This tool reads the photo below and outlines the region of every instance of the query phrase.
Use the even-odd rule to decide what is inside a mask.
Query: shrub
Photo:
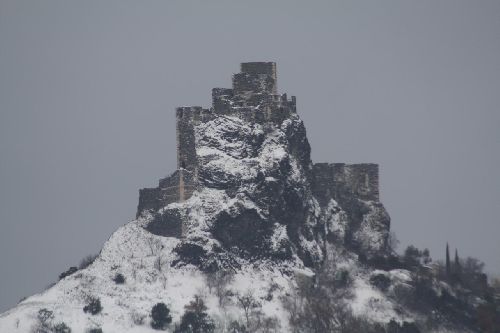
[[[130,316],[132,320],[135,325],[140,325],[144,324],[144,323],[146,316],[145,314],[140,313],[136,311],[132,311],[130,314]]]
[[[248,333],[248,332],[244,324],[237,321],[232,321],[229,326],[228,329],[229,333]]]
[[[56,324],[53,328],[53,332],[56,333],[71,333],[71,328],[67,326],[64,322],[63,322]]]
[[[53,312],[45,308],[43,308],[38,311],[37,318],[40,322],[45,323],[46,323],[53,319],[54,317],[54,316]]]
[[[90,329],[86,332],[91,333],[103,333],[103,332],[102,328],[93,328],[91,329]]]
[[[374,268],[388,271],[394,269],[406,269],[409,267],[396,255],[389,255],[385,256],[375,256],[367,260],[365,255],[364,262],[360,260],[362,262]]]
[[[224,307],[227,305],[229,298],[228,294],[229,290],[228,288],[229,284],[233,281],[234,277],[233,273],[229,271],[219,270],[212,273],[208,273],[205,277],[206,277],[206,282],[210,293],[214,292],[218,299],[219,303],[219,307]]]
[[[78,268],[74,266],[73,266],[68,269],[68,270],[64,272],[59,275],[59,280],[61,280],[70,275],[76,272],[77,270],[78,272]]]
[[[352,282],[352,279],[351,279],[348,271],[346,270],[340,270],[336,272],[334,276],[334,286],[339,287],[337,288],[349,286],[348,285]]]
[[[237,296],[238,302],[238,304],[240,307],[244,312],[246,320],[246,327],[250,326],[250,316],[253,310],[262,308],[261,307],[261,305],[257,300],[254,295],[253,291],[249,289],[250,290],[247,290],[245,294]]]
[[[409,322],[404,321],[401,325],[393,319],[388,323],[386,332],[389,333],[420,333],[419,329],[415,323]]]
[[[377,275],[373,275],[370,279],[370,283],[374,286],[383,291],[386,291],[390,285],[392,283],[391,282],[390,278],[389,278],[383,274],[375,274]]]
[[[125,282],[125,278],[122,273],[117,273],[113,279],[113,281],[117,284],[124,284]]]
[[[79,269],[84,269],[91,265],[95,260],[98,256],[97,254],[93,255],[89,255],[81,259],[79,266]]]
[[[151,326],[155,329],[162,330],[166,329],[167,325],[171,323],[172,322],[172,318],[170,315],[170,311],[168,307],[163,303],[156,303],[158,304],[154,305],[151,311],[151,315],[152,319]]]
[[[213,333],[215,329],[215,324],[213,320],[206,312],[207,308],[204,303],[201,297],[195,294],[195,299],[185,306],[185,312],[181,319],[180,326],[174,331],[177,333],[182,333],[186,332],[195,333]]]
[[[32,330],[33,333],[47,333],[51,331],[52,325],[52,320],[54,319],[54,315],[53,312],[45,308],[43,308],[38,311],[37,316],[37,321]]]
[[[100,299],[95,297],[90,297],[86,306],[84,306],[83,310],[85,313],[89,312],[90,314],[95,315],[101,312],[102,310]]]

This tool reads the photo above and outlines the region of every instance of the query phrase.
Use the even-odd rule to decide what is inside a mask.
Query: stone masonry
[[[240,73],[234,74],[232,80],[232,88],[212,88],[212,106],[209,110],[198,106],[176,108],[177,169],[173,174],[159,181],[158,187],[141,189],[139,193],[139,200],[137,217],[148,211],[153,213],[171,203],[187,200],[199,186],[198,177],[198,161],[196,153],[195,130],[196,125],[213,118],[214,114],[236,116],[246,121],[264,124],[279,124],[289,115],[296,112],[296,99],[294,95],[289,100],[286,94],[277,94],[277,77],[276,64],[272,62],[250,62],[242,63]],[[332,198],[347,209],[348,215],[356,213],[348,211],[353,199],[367,200],[379,202],[378,171],[378,164],[315,163],[312,169],[312,190],[319,203],[323,208]],[[162,232],[166,236],[182,237],[182,226],[172,226],[171,232]]]

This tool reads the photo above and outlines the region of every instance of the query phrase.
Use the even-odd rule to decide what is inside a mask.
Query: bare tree
[[[225,270],[220,270],[212,273],[209,273],[205,276],[208,289],[211,294],[214,292],[218,299],[219,305],[221,307],[226,307],[228,299],[228,286],[234,279],[234,275],[231,271]]]
[[[155,260],[154,263],[154,267],[160,272],[162,272],[164,267],[166,263],[166,259],[160,253]]]
[[[150,250],[152,256],[156,255],[163,247],[163,246],[160,240],[152,236],[147,238],[147,243]]]
[[[163,289],[166,289],[167,284],[168,280],[167,274],[164,272],[163,271],[160,275],[160,279],[162,283]]]
[[[254,295],[254,294],[253,290],[249,289],[242,295],[237,295],[238,303],[244,312],[246,321],[247,328],[250,324],[250,317],[252,310],[256,309],[261,307],[261,305],[257,300]]]
[[[267,317],[263,319],[262,324],[262,332],[265,333],[274,333],[278,332],[281,327],[281,325],[279,319],[275,317]]]
[[[292,328],[297,328],[300,322],[303,305],[303,299],[293,287],[289,289],[293,290],[290,294],[281,298],[282,303],[284,308],[288,313],[288,319],[290,324]]]

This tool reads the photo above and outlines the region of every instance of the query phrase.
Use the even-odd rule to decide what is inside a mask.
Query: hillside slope
[[[156,303],[163,302],[170,308],[173,322],[166,330],[173,331],[183,319],[187,305],[200,295],[217,332],[243,332],[243,328],[235,329],[236,322],[255,332],[347,332],[347,325],[363,322],[358,331],[371,330],[386,332],[389,326],[413,327],[408,323],[417,322],[422,331],[470,331],[435,309],[435,321],[424,328],[421,323],[428,321],[430,315],[402,302],[402,295],[412,295],[424,275],[432,293],[439,297],[444,293],[454,296],[449,285],[396,261],[388,245],[390,219],[378,197],[378,166],[371,164],[356,165],[312,163],[304,124],[296,113],[295,100],[276,93],[276,72],[274,63],[244,63],[241,72],[233,76],[233,89],[216,88],[213,92],[214,104],[210,110],[194,107],[182,107],[177,110],[178,171],[160,181],[157,188],[141,190],[137,218],[118,229],[104,245],[96,260],[88,267],[74,272],[43,292],[25,299],[14,308],[0,315],[0,332],[30,332],[40,327],[39,310],[44,309],[52,312],[48,331],[62,321],[74,332],[85,332],[99,327],[106,332],[152,332],[150,313]],[[315,300],[324,300],[329,313],[322,317],[314,311],[315,318],[327,318],[321,327],[301,317]],[[92,314],[83,310],[93,300],[99,299],[102,307],[100,313]],[[248,309],[243,304],[245,299],[251,301]]]

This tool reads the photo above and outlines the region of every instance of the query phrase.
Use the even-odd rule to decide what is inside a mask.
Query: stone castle
[[[212,106],[209,110],[198,106],[180,107],[176,109],[177,171],[169,176],[160,180],[158,187],[140,189],[137,217],[147,211],[155,212],[171,203],[184,201],[190,198],[199,185],[198,178],[198,160],[196,152],[195,126],[211,119],[216,115],[234,116],[249,122],[257,122],[264,125],[280,124],[288,115],[296,112],[296,99],[294,95],[289,99],[286,94],[278,94],[276,63],[272,62],[249,62],[241,64],[241,72],[232,76],[232,88],[212,88]],[[351,202],[357,198],[379,203],[378,164],[314,163],[312,169],[312,191],[322,207],[333,198],[345,209],[351,220],[356,220],[356,207]],[[166,236],[182,237],[182,225],[171,224],[175,225]]]

